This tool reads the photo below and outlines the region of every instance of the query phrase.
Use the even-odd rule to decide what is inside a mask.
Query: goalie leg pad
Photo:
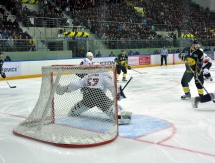
[[[72,107],[68,114],[68,116],[77,116],[86,111],[90,109],[90,108],[87,107],[83,105],[83,104],[81,101],[79,102],[76,104],[74,104],[76,105]]]

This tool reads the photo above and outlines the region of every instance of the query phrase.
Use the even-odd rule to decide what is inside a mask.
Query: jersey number
[[[99,80],[99,78],[88,78],[87,82],[87,86],[96,86],[98,84]]]

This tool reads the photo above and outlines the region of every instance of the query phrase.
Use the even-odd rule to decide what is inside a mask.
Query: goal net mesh
[[[108,143],[114,140],[118,136],[117,113],[117,103],[116,96],[117,92],[115,66],[104,66],[100,65],[92,66],[57,65],[53,66],[46,66],[42,67],[42,79],[40,92],[38,100],[34,108],[30,114],[25,120],[15,127],[13,132],[18,135],[30,138],[60,146],[67,147],[81,147],[94,146]],[[111,77],[113,88],[106,91],[102,91],[98,89],[89,88],[85,86],[81,87],[74,91],[63,93],[65,94],[60,95],[56,92],[59,85],[62,86],[67,86],[71,83],[77,82],[84,79],[88,74],[105,73]],[[95,85],[96,80],[92,79]]]

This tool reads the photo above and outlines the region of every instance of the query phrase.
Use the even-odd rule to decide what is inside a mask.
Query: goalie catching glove
[[[56,93],[59,95],[63,95],[66,91],[67,93],[68,87],[69,86],[63,86],[59,84],[58,84],[56,89]]]

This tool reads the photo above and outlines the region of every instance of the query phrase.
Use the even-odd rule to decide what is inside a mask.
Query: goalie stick
[[[134,69],[130,69],[141,74],[146,74],[148,72],[140,72]]]
[[[5,80],[10,88],[16,88],[16,86],[10,86],[10,85],[6,79],[5,77]]]
[[[129,83],[133,78],[134,77],[130,77],[130,78],[122,89],[121,85],[119,88],[118,99],[120,102],[121,98],[121,97],[126,98],[126,97],[123,91]]]
[[[123,92],[123,91],[129,83],[133,78],[134,77],[130,77],[130,78],[122,89],[121,92]]]

